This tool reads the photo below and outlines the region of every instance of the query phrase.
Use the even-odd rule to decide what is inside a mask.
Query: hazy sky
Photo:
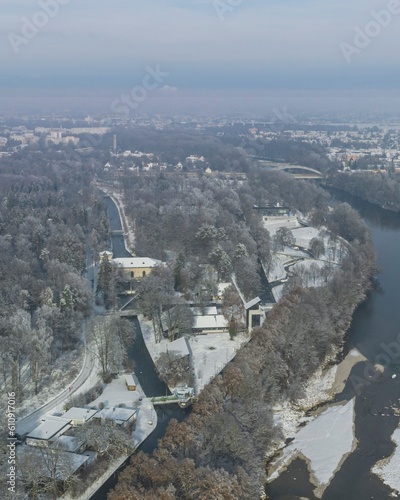
[[[125,92],[142,85],[151,68],[159,74],[154,90],[148,92],[138,107],[161,101],[187,103],[194,97],[204,104],[208,100],[231,100],[237,107],[260,96],[274,100],[278,95],[283,101],[311,103],[314,99],[337,103],[343,96],[343,102],[366,101],[371,97],[370,106],[396,99],[399,83],[400,1],[395,0],[243,0],[30,0],[0,0],[1,69],[0,74],[0,107],[33,102],[33,98],[47,99],[48,107],[58,103],[65,107],[74,102],[101,103],[106,109]],[[47,4],[52,16],[45,13]],[[377,14],[383,10],[393,12]]]

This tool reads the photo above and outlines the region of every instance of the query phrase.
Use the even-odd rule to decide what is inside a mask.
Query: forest
[[[0,357],[2,382],[7,391],[15,392],[19,404],[54,383],[55,369],[59,366],[60,358],[69,352],[78,357],[82,344],[81,331],[83,319],[92,313],[92,289],[84,273],[93,251],[106,243],[108,236],[108,224],[106,215],[91,185],[93,172],[79,163],[70,162],[66,165],[57,156],[33,151],[27,151],[2,160],[0,174],[0,268],[2,278],[0,284]]]
[[[328,184],[333,187],[346,191],[378,206],[385,209],[396,211],[400,211],[400,177],[398,174],[382,172],[383,173],[375,173],[367,172],[351,174],[351,173],[340,172],[336,175],[329,178]]]
[[[254,169],[249,173],[247,182],[237,184],[221,179],[174,179],[160,176],[142,181],[138,178],[124,180],[125,199],[129,201],[129,213],[134,217],[137,237],[137,248],[141,253],[156,252],[161,259],[167,249],[173,249],[173,254],[186,256],[185,273],[198,263],[211,262],[218,268],[219,260],[213,261],[217,244],[226,255],[227,267],[238,275],[238,286],[246,289],[246,280],[241,282],[239,269],[246,266],[250,274],[248,298],[256,291],[259,258],[268,260],[272,251],[260,255],[271,241],[254,213],[253,204],[283,202],[308,214],[317,226],[326,227],[337,236],[348,240],[348,249],[340,267],[323,286],[308,288],[294,287],[274,308],[263,325],[253,332],[252,339],[199,396],[189,417],[182,424],[172,420],[157,449],[150,455],[139,453],[132,457],[130,466],[124,470],[115,489],[109,496],[110,500],[134,499],[241,499],[258,498],[265,481],[265,456],[283,436],[273,421],[272,406],[285,400],[295,401],[302,396],[306,382],[318,367],[334,357],[341,345],[355,308],[365,297],[370,285],[370,277],[374,270],[374,254],[368,231],[356,212],[348,204],[338,204],[331,210],[328,194],[315,185],[296,180],[285,174]]]

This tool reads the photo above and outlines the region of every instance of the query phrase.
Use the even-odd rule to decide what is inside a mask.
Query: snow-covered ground
[[[316,488],[314,492],[317,497],[321,497],[324,491],[348,455],[355,449],[357,441],[354,432],[354,398],[346,404],[331,406],[304,427],[295,435],[295,439],[284,449],[282,455],[273,461],[269,466],[273,468],[273,472],[268,479],[269,483],[277,478],[284,469],[294,460],[298,457],[303,458],[307,463],[311,476],[312,481]]]
[[[200,335],[189,337],[189,345],[192,352],[192,365],[194,369],[195,381],[195,390],[197,394],[217,375],[236,354],[241,347],[249,340],[249,336],[245,334],[239,334],[232,341],[228,333],[220,333],[218,334]],[[144,340],[151,356],[154,362],[158,358],[161,353],[171,350],[171,344],[166,338],[156,344],[154,337],[152,323],[141,317],[140,322]]]
[[[292,230],[292,231],[296,241],[296,245],[305,248],[309,249],[310,245],[310,241],[314,238],[320,238],[320,232],[317,228],[311,227],[302,227]]]
[[[292,437],[297,432],[299,424],[304,421],[304,411],[311,408],[315,407],[323,402],[331,400],[334,395],[339,393],[344,389],[346,381],[353,367],[358,363],[367,360],[357,349],[352,349],[342,361],[338,365],[334,365],[326,370],[319,368],[309,380],[305,388],[305,396],[293,405],[288,402],[274,407],[274,421],[281,426],[285,438]]]
[[[394,431],[391,439],[396,445],[395,451],[389,459],[385,459],[379,462],[373,467],[372,471],[380,477],[381,477],[385,484],[397,491],[398,494],[394,494],[394,496],[400,496],[400,427]]]
[[[281,281],[283,283],[273,287],[272,294],[277,302],[281,299],[284,294],[284,287],[283,282],[288,279],[288,274],[284,268],[290,266],[290,270],[294,271],[301,266],[309,271],[313,262],[321,269],[325,264],[329,263],[335,266],[339,263],[345,252],[345,242],[339,238],[335,241],[331,240],[327,232],[313,227],[301,227],[299,222],[295,228],[292,220],[288,221],[282,219],[276,222],[270,220],[264,222],[264,226],[270,233],[272,238],[280,227],[285,227],[292,230],[295,241],[295,247],[285,246],[282,252],[277,252],[273,255],[271,264],[267,274],[267,278],[270,283]],[[323,240],[326,252],[317,259],[313,259],[306,250],[310,250],[310,243],[313,238],[319,238]],[[323,285],[324,281],[321,277],[315,276],[311,273],[305,286],[319,286]]]
[[[279,302],[283,296],[284,294],[284,284],[280,284],[272,288],[272,293],[274,298],[276,302]]]
[[[297,219],[291,218],[288,219],[284,218],[278,218],[277,220],[273,220],[272,218],[268,220],[263,220],[263,225],[269,232],[272,238],[280,227],[286,227],[289,229],[294,230],[301,227],[301,225]]]
[[[336,365],[323,374],[323,369],[318,369],[311,379],[308,382],[305,391],[305,396],[294,405],[288,402],[278,405],[273,408],[274,412],[274,422],[281,427],[285,439],[293,436],[297,432],[299,424],[310,419],[304,417],[304,410],[315,406],[331,398],[331,390],[335,382],[337,370]]]
[[[120,404],[125,404],[129,407],[135,407],[139,400],[139,398],[145,396],[137,381],[136,390],[134,391],[129,391],[126,386],[125,377],[121,375],[106,385],[102,393],[99,397],[88,404],[90,406],[94,406],[98,407],[101,402],[106,407],[118,406]]]
[[[268,274],[268,282],[272,282],[287,278],[286,277],[286,272],[284,268],[288,264],[293,261],[293,257],[282,253],[277,253],[273,255],[273,256],[270,268]]]

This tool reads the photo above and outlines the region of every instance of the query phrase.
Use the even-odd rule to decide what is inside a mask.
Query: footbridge
[[[290,165],[284,164],[286,165],[280,165],[275,167],[276,170],[286,171],[290,172],[294,172],[295,177],[302,178],[322,178],[323,174],[319,171],[310,167],[294,165]]]
[[[175,395],[165,396],[160,396],[149,398],[149,402],[156,406],[161,405],[178,404],[181,408],[185,408],[189,406],[195,401],[195,397],[191,396],[184,398],[179,397],[174,394]]]

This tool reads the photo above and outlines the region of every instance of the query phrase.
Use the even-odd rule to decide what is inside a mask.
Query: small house
[[[136,384],[134,379],[132,375],[131,376],[130,374],[125,376],[125,380],[127,387],[129,391],[135,391],[136,389]]]
[[[226,319],[223,315],[219,314],[211,314],[213,315],[194,316],[194,321],[192,331],[198,334],[221,333],[228,332],[228,323]]]
[[[244,305],[246,312],[247,323],[248,333],[250,333],[253,329],[258,327],[262,324],[265,319],[266,315],[264,308],[261,307],[261,300],[258,296]]]
[[[97,410],[82,408],[73,407],[69,409],[66,413],[63,414],[63,418],[69,420],[72,426],[76,427],[77,426],[82,425],[90,420],[97,412]]]
[[[136,419],[137,410],[119,407],[109,407],[111,408],[106,408],[96,413],[95,418],[99,419],[103,422],[110,422],[117,426],[126,427],[132,422]]]
[[[48,446],[51,442],[57,439],[69,429],[71,428],[70,421],[66,419],[58,417],[50,417],[41,424],[30,432],[26,437],[26,444],[31,446],[44,447]]]

